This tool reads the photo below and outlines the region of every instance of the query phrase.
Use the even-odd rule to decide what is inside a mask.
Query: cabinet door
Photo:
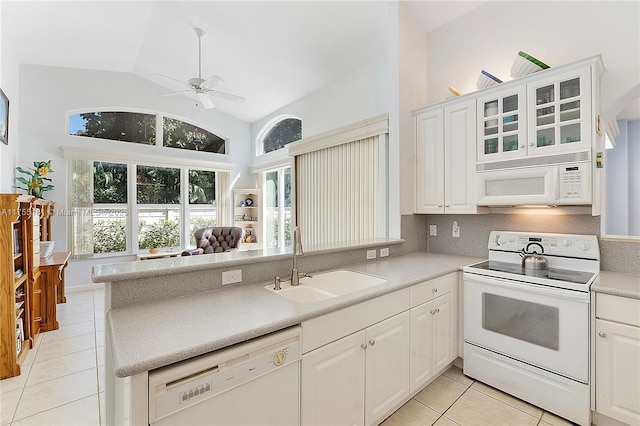
[[[444,150],[445,180],[444,189],[445,193],[444,202],[445,212],[450,214],[463,213],[477,213],[476,198],[476,175],[475,171],[476,155],[476,99],[472,99],[445,107],[444,112],[444,131],[445,139]]]
[[[363,423],[364,416],[365,374],[365,331],[363,330],[305,354],[302,358],[301,387],[301,424],[308,425],[359,425]]]
[[[367,348],[366,353],[366,370],[365,425],[376,424],[388,414],[409,395],[410,314],[406,311],[366,329]]]
[[[498,161],[526,156],[527,152],[526,131],[526,91],[524,87],[496,92],[489,96],[479,98],[477,102],[477,154],[479,162]]]
[[[413,392],[417,390],[433,376],[433,371],[432,367],[433,363],[432,336],[433,321],[432,316],[432,302],[427,302],[410,310],[411,320],[410,363],[410,391]]]
[[[453,352],[452,348],[453,342],[452,313],[451,293],[436,298],[432,301],[433,323],[433,372],[439,371],[453,360]]]
[[[416,152],[416,204],[415,209],[416,213],[444,213],[444,157],[443,108],[438,108],[417,115],[415,124]]]
[[[580,72],[570,72],[528,85],[527,91],[528,101],[528,155],[550,155],[563,152],[589,150],[592,142],[591,125],[591,73],[588,66]]]
[[[628,424],[640,424],[640,363],[640,328],[598,319],[596,319],[596,412],[600,413]]]

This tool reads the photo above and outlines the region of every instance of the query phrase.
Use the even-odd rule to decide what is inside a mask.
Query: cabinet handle
[[[520,146],[521,150],[523,148],[525,148],[525,146],[526,145],[522,144]]]
[[[367,348],[367,345],[365,344],[361,344],[361,348],[364,350],[368,349]]]
[[[34,294],[41,294],[42,292],[42,290],[40,289],[36,290],[34,290]]]
[[[42,319],[42,317],[37,317],[34,319],[36,322],[40,322]]]
[[[436,308],[435,312],[436,310],[436,314],[437,313],[441,312],[439,310],[439,308]]]
[[[369,341],[369,345],[372,346],[376,345],[375,344],[375,339],[374,341],[373,339]]]
[[[445,204],[445,207],[450,207],[450,205],[449,204]]]
[[[529,146],[533,147],[534,145],[534,143],[532,142],[528,144],[530,145]]]
[[[431,315],[435,315],[436,311],[435,310],[431,310],[430,313]]]
[[[599,334],[598,332],[599,336],[604,338],[606,337],[606,333],[604,332],[599,332]]]
[[[438,291],[438,289],[437,288],[433,288],[432,292],[433,291],[435,293],[439,292]]]
[[[437,207],[442,207],[442,204],[437,204]]]

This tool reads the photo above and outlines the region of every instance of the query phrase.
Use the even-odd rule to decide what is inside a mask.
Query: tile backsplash
[[[486,257],[489,234],[493,230],[542,232],[555,233],[600,235],[600,218],[589,215],[530,215],[508,214],[460,215],[443,215],[403,215],[402,220],[402,236],[411,247],[420,247],[426,235],[426,248],[429,252],[452,253],[473,256]],[[630,273],[640,273],[640,241],[600,240],[601,266],[602,270]],[[455,220],[459,227],[460,237],[452,237],[452,227]],[[429,225],[437,225],[437,236],[429,236]]]

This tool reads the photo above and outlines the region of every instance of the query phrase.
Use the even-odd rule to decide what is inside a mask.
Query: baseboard
[[[65,293],[70,293],[94,290],[104,289],[104,283],[90,283],[92,284],[88,284],[82,285],[69,287],[65,286]]]

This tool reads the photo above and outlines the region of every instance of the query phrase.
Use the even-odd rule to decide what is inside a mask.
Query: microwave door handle
[[[544,295],[562,298],[571,300],[575,300],[588,302],[589,298],[589,293],[569,290],[551,287],[535,284],[518,281],[515,281],[497,277],[490,277],[468,273],[464,273],[463,276],[465,281],[474,281],[486,285],[524,291],[540,295]]]

